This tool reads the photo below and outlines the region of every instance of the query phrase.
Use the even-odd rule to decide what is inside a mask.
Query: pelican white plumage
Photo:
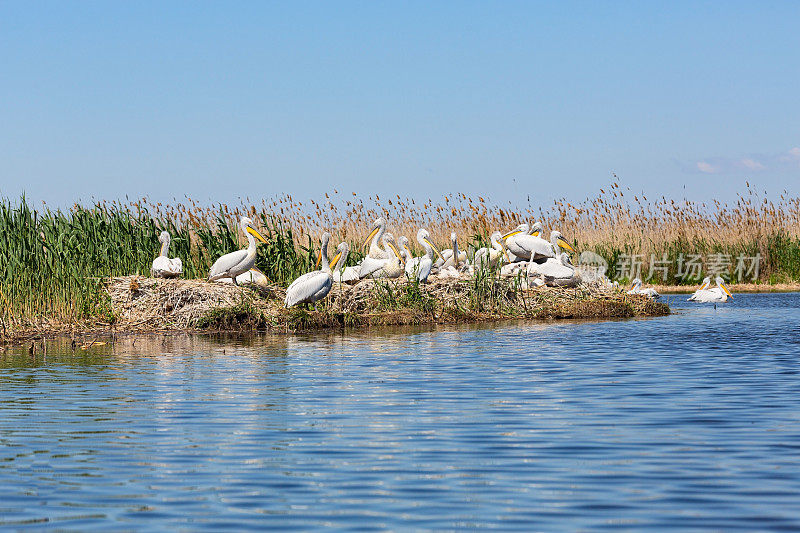
[[[732,294],[725,283],[723,277],[717,276],[715,280],[716,286],[710,289],[700,290],[696,292],[690,300],[693,301],[705,303],[719,303],[726,302],[729,297],[733,298]]]
[[[391,258],[393,254],[392,250],[387,250],[384,237],[386,232],[386,221],[383,217],[379,217],[373,223],[373,227],[370,233],[365,240],[363,246],[369,244],[369,249],[367,254],[361,262],[359,270],[359,278],[363,279],[382,269],[387,260]],[[384,248],[380,248],[379,243],[384,245]]]
[[[701,286],[686,300],[689,301],[696,301],[696,296],[703,291],[707,290],[711,284],[711,277],[705,277],[702,282]]]
[[[254,228],[253,221],[247,217],[242,217],[239,225],[242,232],[247,236],[248,242],[248,248],[226,254],[217,259],[211,268],[209,274],[209,281],[216,281],[223,278],[231,278],[236,285],[237,283],[236,277],[250,270],[255,265],[256,253],[256,238],[263,243],[267,242],[261,234]]]
[[[264,289],[269,289],[269,283],[268,279],[260,270],[254,267],[249,270],[235,277],[236,284],[240,286],[255,286]],[[216,282],[232,284],[235,281],[231,278],[223,278],[216,280]]]
[[[285,307],[288,308],[300,304],[314,304],[326,296],[330,291],[333,281],[331,266],[337,271],[346,260],[349,250],[349,245],[345,242],[341,242],[337,248],[337,254],[329,264],[327,257],[327,250],[323,250],[321,257],[322,268],[302,275],[289,285],[285,300]]]
[[[529,276],[541,276],[548,285],[565,286],[574,286],[580,284],[581,278],[576,274],[575,269],[570,262],[569,255],[565,252],[559,252],[558,258],[549,258],[543,262],[539,263],[533,261],[529,262],[527,272]]]
[[[170,259],[168,256],[168,251],[170,243],[170,234],[166,231],[162,231],[159,237],[159,241],[161,245],[160,255],[155,258],[152,264],[151,273],[153,277],[170,278],[179,277],[182,273],[182,262],[180,258],[174,258]]]
[[[432,269],[434,260],[434,254],[441,256],[441,254],[434,244],[430,240],[430,234],[426,229],[420,228],[417,234],[417,242],[424,248],[426,253],[422,257],[412,258],[406,262],[406,274],[410,277],[414,277],[422,283],[426,283]]]
[[[552,232],[550,242],[540,237],[543,230],[540,222],[535,222],[530,233],[525,232],[524,229],[528,225],[524,224],[502,236],[506,247],[509,251],[517,257],[527,260],[537,260],[555,257],[556,253],[551,245],[553,241],[553,234],[556,233],[560,236],[560,232]],[[572,248],[562,236],[558,244],[562,247],[574,252]]]
[[[441,251],[441,259],[436,262],[436,266],[440,268],[451,266],[459,270],[467,264],[467,254],[463,251],[459,251],[457,240],[457,236],[455,232],[451,232],[451,248]]]
[[[369,250],[367,256],[377,259],[388,259],[392,254],[380,247],[380,243],[383,243],[383,237],[386,231],[386,220],[382,217],[378,217],[373,223],[373,227],[370,233],[364,241],[364,245],[369,244]]]
[[[490,237],[491,247],[483,247],[476,251],[473,257],[473,266],[478,269],[483,268],[495,269],[503,263],[506,259],[506,252],[502,240],[502,234],[498,231],[494,231]]]
[[[396,278],[402,276],[405,272],[405,264],[395,242],[394,238],[391,233],[386,232],[382,239],[385,250],[389,258],[384,260],[366,258],[361,266],[362,278],[368,277],[375,278]]]
[[[631,295],[636,294],[640,294],[645,295],[651,298],[656,299],[660,297],[660,294],[653,288],[641,288],[642,280],[637,277],[632,282],[632,288],[626,293]]]

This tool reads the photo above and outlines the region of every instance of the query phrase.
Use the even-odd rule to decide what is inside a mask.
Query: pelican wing
[[[179,276],[182,272],[182,263],[179,258],[171,259],[164,256],[159,256],[154,259],[151,269],[151,275],[154,277],[171,278]]]
[[[248,253],[248,249],[242,249],[224,255],[217,259],[209,271],[209,280],[214,281],[222,277],[230,276],[232,271],[240,270],[237,267],[247,260]]]
[[[431,272],[433,263],[430,257],[424,256],[420,260],[416,269],[417,275],[417,279],[421,282],[426,282]]]
[[[546,278],[555,279],[568,279],[574,277],[575,273],[573,269],[565,265],[559,260],[553,258],[549,258],[544,263],[529,262],[528,274],[538,274],[542,275]]]
[[[360,278],[364,278],[373,274],[377,272],[383,268],[389,260],[387,259],[380,259],[369,256],[366,256],[362,262],[359,274]]]
[[[290,307],[302,303],[314,303],[328,294],[332,285],[332,276],[326,272],[320,271],[314,271],[304,274],[298,278],[288,287],[285,302],[286,307]]]
[[[507,246],[510,251],[517,256],[527,258],[534,258],[532,259],[554,257],[554,251],[551,243],[537,236],[520,234],[512,237],[506,241]]]

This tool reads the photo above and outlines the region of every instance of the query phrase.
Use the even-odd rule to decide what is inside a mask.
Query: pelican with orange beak
[[[342,242],[337,248],[337,253],[329,264],[325,250],[321,255],[322,268],[302,275],[298,278],[288,287],[285,302],[287,308],[303,303],[313,304],[325,297],[329,293],[333,283],[333,273],[338,272],[346,260],[350,248],[346,242]],[[327,248],[327,240],[323,241]]]
[[[255,229],[253,222],[249,217],[242,217],[239,224],[241,231],[247,236],[248,242],[248,248],[226,254],[217,259],[210,270],[208,280],[215,281],[225,278],[231,278],[234,284],[238,285],[236,277],[250,270],[255,265],[256,253],[256,239],[263,243],[267,242],[265,238]]]

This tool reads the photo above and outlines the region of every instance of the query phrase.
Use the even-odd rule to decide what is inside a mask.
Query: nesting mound
[[[559,318],[603,318],[665,315],[669,313],[669,307],[641,295],[629,295],[607,286],[592,284],[571,288],[555,287],[521,288],[518,282],[504,280],[440,279],[421,285],[403,280],[366,280],[352,286],[335,284],[328,297],[313,310],[305,308],[283,309],[285,289],[275,286],[258,291],[232,285],[193,280],[166,280],[135,276],[113,278],[107,283],[112,307],[119,328],[127,329],[264,329],[280,331],[312,330],[321,328],[466,322],[516,318],[548,319]]]
[[[151,278],[139,276],[114,277],[108,282],[108,287],[112,308],[119,325],[133,328],[138,326],[159,329],[188,329],[196,326],[201,319],[216,309],[236,307],[252,300],[255,295],[249,291],[231,284],[192,280]]]

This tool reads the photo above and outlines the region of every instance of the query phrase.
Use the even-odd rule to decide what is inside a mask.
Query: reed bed
[[[439,200],[402,197],[363,197],[335,190],[321,199],[302,202],[286,194],[252,203],[248,198],[236,206],[201,205],[192,200],[166,205],[147,201],[104,202],[62,210],[31,206],[24,197],[18,201],[0,200],[0,318],[3,328],[29,323],[43,317],[53,320],[76,321],[95,316],[108,322],[115,320],[104,283],[113,276],[147,275],[159,247],[157,236],[164,229],[173,236],[169,255],[182,258],[185,279],[203,279],[215,258],[244,245],[236,223],[241,215],[248,215],[260,225],[269,243],[259,246],[257,265],[276,286],[284,286],[313,265],[321,231],[331,231],[334,243],[345,240],[354,248],[347,263],[352,264],[362,257],[361,245],[375,217],[385,217],[394,236],[407,235],[415,248],[414,237],[419,226],[428,228],[437,245],[448,248],[450,231],[458,233],[462,249],[484,245],[492,231],[509,229],[521,222],[542,221],[547,231],[558,228],[578,251],[595,251],[608,262],[609,274],[615,274],[626,257],[638,256],[646,269],[651,257],[673,260],[653,282],[668,285],[697,283],[697,276],[682,276],[674,260],[680,255],[725,255],[735,262],[736,256],[760,257],[757,283],[783,283],[800,281],[800,199],[783,195],[773,201],[749,186],[732,204],[653,199],[634,194],[615,181],[594,196],[576,204],[561,199],[548,206],[534,206],[535,199],[528,199],[528,207],[494,204],[484,197],[471,198],[457,192]],[[735,265],[730,264],[727,275],[732,276]]]

